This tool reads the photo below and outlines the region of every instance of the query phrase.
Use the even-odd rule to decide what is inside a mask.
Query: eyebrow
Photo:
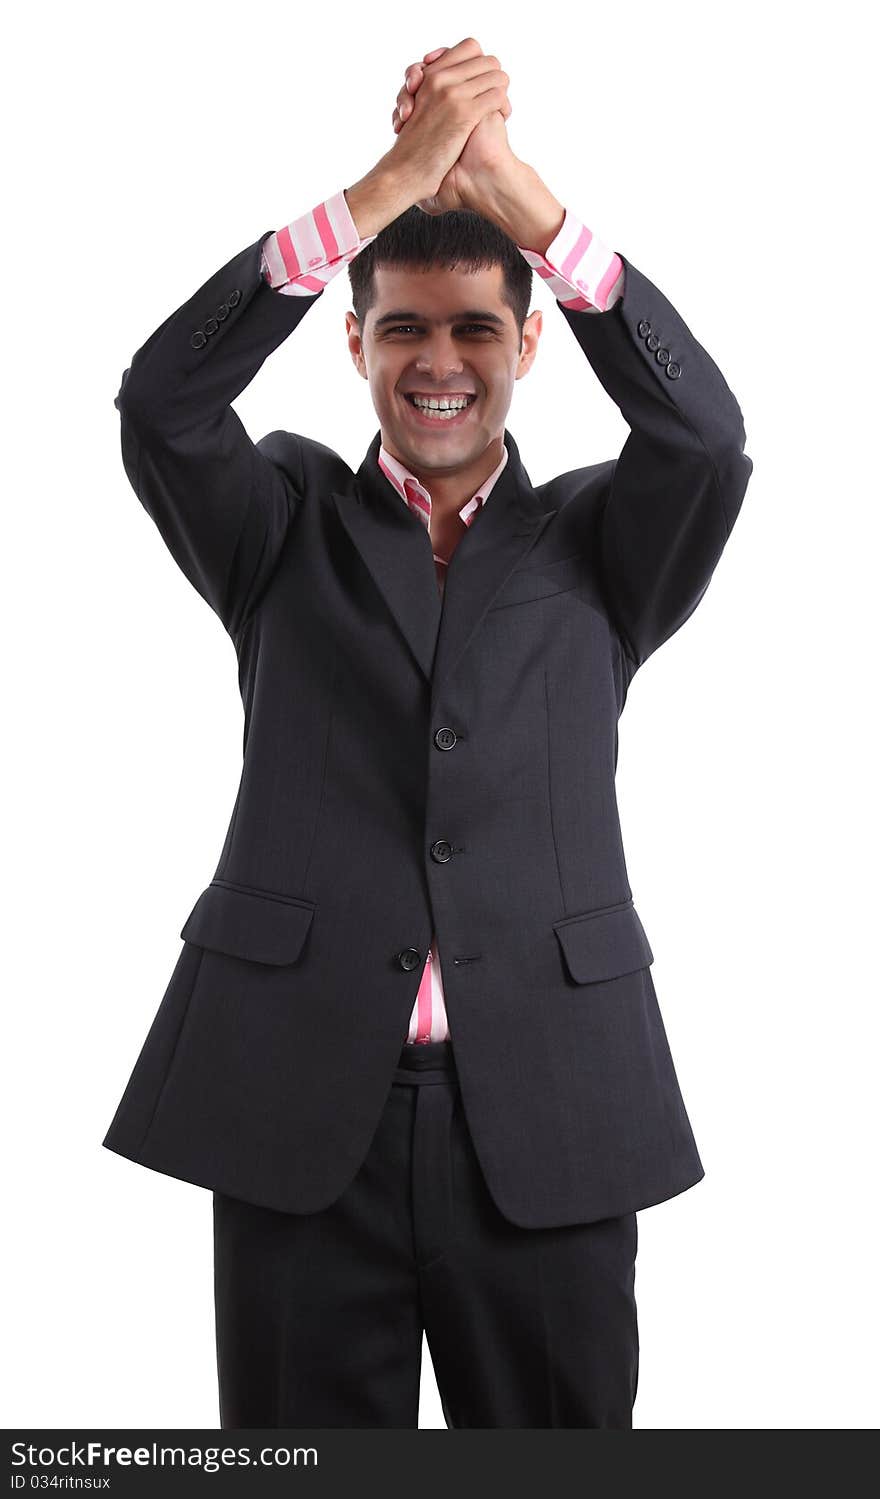
[[[480,321],[494,324],[500,327],[505,327],[505,320],[493,312],[482,310],[467,310],[459,312],[446,319],[432,320],[417,312],[409,310],[399,310],[386,313],[377,319],[374,324],[374,328],[379,328],[388,324],[400,322],[416,322],[421,323],[442,322],[453,323],[459,321]]]

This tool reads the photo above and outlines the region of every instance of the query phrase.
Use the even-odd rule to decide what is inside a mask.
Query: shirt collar
[[[430,522],[432,503],[430,494],[410,470],[381,444],[378,456],[379,466],[399,495],[424,522],[427,528]],[[478,510],[485,502],[508,462],[509,451],[505,443],[503,456],[497,467],[482,484],[478,490],[459,510],[459,516],[465,524],[469,526]]]

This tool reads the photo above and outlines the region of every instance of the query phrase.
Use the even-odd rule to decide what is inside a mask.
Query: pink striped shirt
[[[261,267],[264,278],[273,289],[284,295],[316,295],[376,236],[360,237],[342,190],[268,237],[263,246]],[[609,310],[624,292],[624,263],[566,208],[563,224],[544,254],[518,245],[522,255],[560,303],[571,310],[599,313]],[[415,1043],[451,1039],[435,932],[427,956],[404,1042]],[[393,487],[430,532],[432,505],[430,494],[413,473],[381,444],[378,457],[379,465]],[[469,527],[506,466],[509,455],[506,445],[500,463],[458,513],[463,523]],[[434,553],[439,586],[442,597],[447,560]]]

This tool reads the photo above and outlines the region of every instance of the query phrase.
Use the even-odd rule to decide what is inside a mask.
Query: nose
[[[417,373],[424,376],[437,386],[450,382],[453,376],[464,373],[464,363],[451,345],[450,341],[441,337],[419,356],[416,362]]]

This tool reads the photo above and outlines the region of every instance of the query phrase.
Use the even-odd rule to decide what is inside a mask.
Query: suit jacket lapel
[[[451,672],[497,592],[556,511],[544,509],[520,460],[517,444],[505,428],[509,458],[485,505],[481,506],[453,552],[446,574],[444,597],[440,597],[430,537],[422,520],[414,515],[377,464],[382,432],[376,434],[350,486],[332,495],[343,524],[360,553],[420,667],[436,693]]]

